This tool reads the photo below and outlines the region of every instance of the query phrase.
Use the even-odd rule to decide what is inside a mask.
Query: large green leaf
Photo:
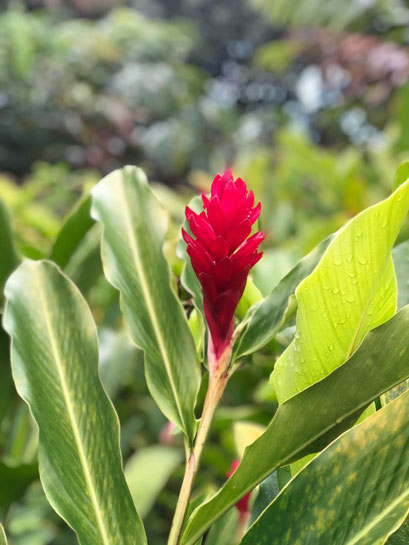
[[[270,341],[279,330],[282,320],[289,303],[289,298],[295,292],[296,288],[301,281],[313,271],[321,258],[329,243],[332,238],[327,238],[297,264],[279,283],[264,300],[249,310],[243,321],[246,324],[234,348],[234,360],[251,353],[259,349]]]
[[[286,465],[310,453],[319,451],[341,433],[354,424],[361,411],[381,394],[409,376],[409,345],[406,335],[401,334],[409,328],[409,306],[403,309],[390,320],[367,335],[359,350],[344,364],[322,380],[280,405],[269,426],[262,436],[246,449],[240,466],[215,496],[196,510],[192,515],[182,539],[183,545],[191,545],[216,520],[239,499],[280,466]]]
[[[409,180],[403,184],[387,199],[363,211],[337,232],[314,271],[300,283],[295,292],[298,305],[295,338],[276,363],[272,376],[279,402],[284,401],[325,376],[348,359],[361,343],[367,332],[388,320],[396,311],[397,290],[391,251],[409,207]]]
[[[195,430],[194,406],[200,380],[198,363],[194,342],[181,306],[171,288],[169,268],[162,251],[166,225],[165,214],[153,195],[141,170],[134,167],[127,167],[109,174],[93,189],[92,215],[104,225],[102,256],[105,273],[109,281],[120,291],[123,313],[133,341],[145,351],[145,367],[148,386],[156,402],[165,415],[183,430],[192,441]]]
[[[96,330],[90,311],[78,290],[51,262],[36,262],[26,261],[12,274],[6,285],[5,294],[7,300],[3,324],[12,338],[12,370],[17,389],[22,398],[28,403],[39,428],[39,462],[42,484],[52,506],[76,532],[82,545],[142,544],[146,542],[142,524],[136,512],[122,471],[119,444],[119,428],[117,416],[101,385],[98,375],[98,355]]]
[[[406,453],[409,442],[409,393],[406,393],[343,435],[328,447],[297,475],[267,508],[249,530],[241,543],[245,545],[281,545],[299,543],[303,545],[326,545],[330,544],[357,545],[372,545],[379,542],[384,543],[388,536],[401,525],[409,510],[409,458]]]
[[[0,276],[0,306],[3,299],[3,291],[5,283],[9,275],[18,264],[19,260],[14,244],[11,228],[11,222],[9,213],[6,206],[0,198]]]

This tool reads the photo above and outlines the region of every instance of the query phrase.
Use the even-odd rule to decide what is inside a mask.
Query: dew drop
[[[332,351],[334,350],[334,345],[330,344],[328,347],[329,350]]]
[[[345,299],[348,303],[352,303],[355,302],[355,297],[351,296],[347,296]]]
[[[334,288],[332,291],[333,294],[337,295],[340,291],[338,288]]]

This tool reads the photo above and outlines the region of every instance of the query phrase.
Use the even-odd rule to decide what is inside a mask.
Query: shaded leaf
[[[0,306],[3,300],[3,291],[5,283],[8,277],[18,264],[19,262],[19,258],[16,251],[13,239],[11,227],[11,219],[7,207],[0,198],[0,257],[1,255],[0,264]]]
[[[171,288],[169,268],[162,251],[166,227],[166,217],[151,191],[143,172],[135,167],[127,167],[109,174],[93,189],[92,215],[104,225],[102,256],[106,278],[121,292],[121,304],[125,320],[134,343],[145,351],[145,367],[148,386],[152,395],[163,413],[192,439],[195,432],[194,406],[200,380],[198,363],[194,342],[181,306]]]
[[[279,545],[298,542],[304,545],[325,545],[339,543],[346,545],[371,545],[384,542],[389,535],[399,527],[409,511],[409,459],[407,455],[407,446],[409,442],[409,393],[406,393],[343,435],[321,453],[297,475],[267,508],[249,530],[241,543],[245,545]]]
[[[97,333],[90,311],[78,290],[51,262],[35,262],[25,261],[7,281],[5,293],[7,301],[3,323],[12,338],[12,363],[13,375],[19,395],[28,403],[39,428],[39,463],[41,480],[48,499],[53,507],[76,532],[82,545],[108,545],[146,542],[142,524],[136,512],[122,471],[119,444],[119,428],[117,416],[99,381],[98,370]]]
[[[349,360],[326,377],[282,404],[278,409],[270,424],[262,436],[246,449],[243,459],[235,472],[215,496],[201,506],[192,514],[182,538],[183,545],[191,545],[216,520],[243,496],[277,468],[288,464],[308,454],[319,451],[340,434],[354,424],[362,410],[381,394],[407,378],[409,374],[409,348],[407,338],[401,333],[409,328],[409,307],[405,307],[389,321],[368,334],[361,347]]]
[[[95,221],[90,217],[91,199],[90,195],[87,195],[80,200],[72,211],[68,214],[58,235],[55,241],[51,252],[50,259],[57,263],[60,267],[64,268],[90,228],[91,228]]]

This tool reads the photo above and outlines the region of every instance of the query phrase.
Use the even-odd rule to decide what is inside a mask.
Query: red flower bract
[[[204,311],[210,334],[210,347],[217,359],[230,343],[232,337],[234,313],[244,290],[249,271],[263,255],[257,250],[260,243],[264,238],[264,233],[260,231],[249,237],[252,226],[259,216],[261,205],[254,206],[254,195],[252,191],[248,192],[245,182],[239,178],[235,181],[231,173],[228,169],[222,176],[216,176],[212,183],[210,199],[202,194],[204,209],[199,215],[186,206],[186,216],[191,231],[196,240],[182,228],[182,235],[187,244],[187,251],[191,259],[192,266],[201,284],[204,301]]]

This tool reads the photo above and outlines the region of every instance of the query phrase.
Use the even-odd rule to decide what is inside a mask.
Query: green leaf
[[[1,255],[0,264],[0,306],[3,299],[3,291],[5,283],[8,277],[18,264],[19,260],[14,244],[11,227],[11,219],[7,207],[0,198],[0,257]]]
[[[26,465],[22,465],[15,467],[11,467],[0,460],[0,508],[2,512],[6,513],[13,502],[19,500],[27,488],[34,480],[38,478],[38,469],[37,464]]]
[[[145,517],[151,509],[157,496],[163,488],[175,469],[181,462],[183,458],[181,451],[177,450],[173,448],[160,445],[142,448],[130,458],[127,463],[125,469],[125,474],[128,485],[136,507],[141,517]]]
[[[1,523],[0,526],[0,545],[7,545],[7,540],[5,532],[3,527]]]
[[[327,238],[299,262],[279,283],[264,300],[250,309],[244,319],[242,324],[246,324],[234,348],[233,360],[236,360],[259,349],[269,342],[279,330],[282,322],[283,317],[289,304],[289,299],[300,282],[313,271],[321,258],[331,239]]]
[[[391,253],[392,247],[409,209],[409,180],[402,185],[387,199],[363,211],[337,232],[314,271],[300,283],[295,292],[298,305],[295,338],[278,360],[271,376],[280,403],[321,379],[347,360],[359,346],[367,333],[390,318],[396,311],[397,288]]]
[[[383,541],[402,524],[409,510],[409,459],[407,455],[407,445],[409,441],[409,393],[406,393],[337,439],[297,475],[267,508],[249,530],[241,543],[245,545],[279,545],[299,543],[306,545],[327,545],[331,543],[349,545],[372,545]]]
[[[12,370],[17,389],[22,398],[28,403],[39,428],[39,463],[41,480],[49,501],[58,514],[75,530],[82,545],[104,545],[138,543],[146,543],[143,526],[136,512],[122,471],[119,444],[119,426],[116,414],[101,385],[98,375],[98,354],[96,329],[90,311],[78,290],[51,262],[37,262],[25,261],[9,278],[5,291],[7,301],[3,323],[12,339]]]
[[[77,204],[67,217],[54,243],[50,257],[50,259],[57,263],[60,267],[64,268],[69,261],[72,255],[78,247],[86,234],[95,222],[90,216],[91,200],[90,195],[85,195]]]
[[[200,380],[198,361],[194,343],[182,307],[171,288],[169,267],[162,253],[162,249],[166,228],[165,214],[153,195],[142,171],[135,167],[126,167],[109,174],[93,190],[92,216],[104,224],[102,256],[106,278],[121,292],[121,303],[125,320],[134,343],[145,351],[145,369],[148,386],[153,397],[164,414],[185,432],[191,441],[195,432],[194,406]]]
[[[392,251],[392,255],[397,283],[398,301],[398,307],[399,309],[409,303],[409,239],[395,247]]]
[[[273,419],[263,435],[247,448],[239,467],[217,494],[193,513],[182,539],[182,545],[191,545],[216,520],[244,495],[279,467],[286,465],[308,454],[319,451],[340,434],[354,424],[362,410],[383,393],[402,381],[409,376],[409,348],[406,336],[401,333],[409,328],[409,307],[405,307],[389,321],[368,334],[360,348],[348,361],[322,380],[280,405]]]

